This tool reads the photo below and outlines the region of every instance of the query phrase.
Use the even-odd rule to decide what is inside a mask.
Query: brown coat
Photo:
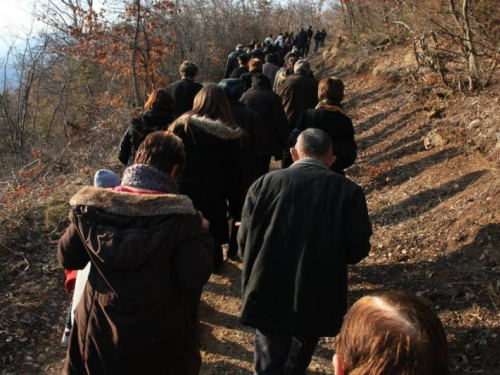
[[[58,257],[60,264],[66,269],[81,269],[91,260],[92,266],[82,300],[77,308],[64,370],[64,374],[196,374],[198,370],[199,353],[195,345],[196,314],[202,286],[207,282],[211,271],[212,237],[201,228],[190,200],[184,196],[171,194],[145,195],[118,192],[88,187],[79,191],[71,200],[70,225],[59,242]]]
[[[293,74],[285,79],[285,80],[278,88],[277,93],[280,97],[287,117],[290,129],[294,129],[296,126],[300,116],[305,110],[314,108],[318,103],[318,81],[314,78],[299,74]]]

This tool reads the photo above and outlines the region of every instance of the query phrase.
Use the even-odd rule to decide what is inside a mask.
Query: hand
[[[201,211],[198,211],[196,215],[197,218],[201,225],[203,229],[208,230],[209,230],[209,221],[204,218]]]
[[[235,228],[236,227],[240,227],[241,226],[241,222],[239,221],[238,221],[234,223]]]

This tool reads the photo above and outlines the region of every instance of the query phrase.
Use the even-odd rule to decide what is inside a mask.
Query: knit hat
[[[218,85],[221,89],[222,87],[227,97],[228,98],[235,98],[237,99],[243,94],[244,90],[242,83],[239,79],[231,78],[227,79],[222,79]]]
[[[94,178],[94,187],[105,188],[113,188],[119,185],[120,185],[120,180],[116,174],[113,171],[105,169],[101,169],[96,172]]]
[[[140,188],[154,191],[177,194],[178,192],[178,188],[175,182],[171,176],[149,165],[143,164],[135,164],[125,169],[121,185],[136,188]]]

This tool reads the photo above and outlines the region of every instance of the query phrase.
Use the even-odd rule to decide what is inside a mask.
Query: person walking
[[[125,169],[121,184],[113,189],[84,187],[70,201],[69,226],[59,241],[57,255],[59,262],[64,269],[83,269],[88,262],[92,264],[83,296],[76,310],[75,323],[71,331],[63,374],[199,374],[201,359],[197,337],[197,311],[202,288],[209,278],[212,264],[212,238],[207,229],[208,223],[196,212],[190,199],[180,195],[174,179],[182,170],[185,164],[185,155],[181,139],[162,130],[148,135],[139,148],[133,165]]]
[[[226,63],[225,74],[225,78],[229,78],[234,69],[238,68],[238,57],[244,54],[244,45],[239,43],[236,47],[235,51],[234,51],[228,55],[228,58]]]
[[[306,57],[309,54],[311,42],[312,42],[313,34],[314,34],[313,29],[311,25],[309,25],[308,29],[306,31],[308,39],[307,44],[306,53]]]
[[[280,68],[276,65],[276,55],[272,54],[268,54],[265,59],[266,63],[263,66],[263,74],[267,76],[272,84],[273,82],[274,84],[275,78],[277,73]]]
[[[305,110],[315,108],[318,102],[317,96],[318,94],[318,81],[310,76],[311,72],[309,62],[305,59],[299,59],[294,66],[294,74],[287,77],[283,83],[278,88],[277,93],[280,97],[287,117],[290,131],[296,127],[299,117]],[[283,163],[283,169],[292,164],[290,153],[285,151]]]
[[[314,52],[318,52],[322,37],[322,35],[320,31],[318,29],[316,33],[314,36],[315,45]]]
[[[240,78],[242,82],[244,91],[248,90],[251,87],[252,83],[252,76],[255,74],[264,72],[263,71],[263,65],[262,60],[261,60],[257,58],[252,58],[248,64],[249,68],[249,72],[241,75]]]
[[[234,70],[233,71],[230,76],[230,78],[235,78],[239,79],[242,75],[249,72],[248,65],[248,64],[250,60],[250,56],[246,53],[239,56],[238,55],[238,59],[239,67]]]
[[[300,56],[303,57],[307,56],[307,50],[308,40],[309,40],[307,32],[302,27],[300,31],[297,35],[296,38],[297,45],[299,49],[300,53]]]
[[[263,176],[254,183],[247,194],[238,236],[239,252],[243,260],[242,283],[242,304],[239,321],[243,324],[256,329],[254,360],[255,374],[305,374],[320,337],[333,337],[339,332],[347,306],[347,265],[357,263],[368,255],[372,231],[363,190],[352,181],[329,170],[328,166],[333,162],[331,138],[324,131],[317,129],[307,129],[299,137],[296,147],[291,149],[294,163],[290,168],[273,171]]]
[[[321,32],[321,47],[325,46],[324,45],[327,34],[325,29],[323,28]]]
[[[203,86],[195,81],[198,74],[198,67],[194,62],[188,61],[184,61],[181,65],[179,71],[182,79],[169,85],[166,90],[171,94],[174,99],[175,104],[174,111],[174,115],[176,118],[188,111],[192,109],[194,98]]]
[[[255,74],[252,78],[252,87],[242,95],[241,100],[247,107],[255,111],[260,117],[261,121],[256,132],[256,148],[258,156],[256,174],[259,177],[268,172],[271,158],[273,155],[277,161],[281,159],[288,135],[290,131],[287,123],[285,114],[279,98],[276,94],[272,92],[269,80],[264,74]]]
[[[300,58],[292,56],[287,61],[284,67],[281,68],[277,71],[273,85],[273,91],[278,92],[279,89],[281,85],[285,80],[286,78],[292,74],[293,74],[293,68],[295,64],[298,60]]]
[[[187,157],[186,169],[177,179],[181,194],[187,195],[193,202],[195,208],[201,211],[210,223],[210,231],[214,238],[214,272],[221,272],[223,264],[222,244],[228,243],[228,210],[234,220],[240,220],[242,202],[241,189],[241,151],[240,142],[243,132],[236,124],[231,112],[224,90],[216,85],[212,84],[204,87],[195,98],[193,109],[174,121],[168,129],[182,139]]]
[[[136,118],[132,119],[131,123],[121,140],[119,148],[118,157],[121,163],[127,166],[130,160],[134,160],[137,151],[144,138],[149,134],[155,131],[168,129],[168,126],[174,121],[174,100],[171,94],[167,91],[163,89],[155,89],[149,96],[147,101],[144,106],[144,111]]]
[[[357,145],[354,138],[354,128],[351,120],[346,114],[341,104],[344,97],[344,86],[343,81],[335,77],[329,77],[321,80],[319,84],[318,93],[318,98],[319,102],[315,109],[309,109],[303,112],[299,118],[296,126],[292,131],[289,143],[290,148],[294,146],[298,136],[302,131],[308,128],[318,128],[327,132],[333,140],[333,154],[337,158],[329,169],[340,174],[345,175],[344,170],[351,166],[355,161],[357,157]]]

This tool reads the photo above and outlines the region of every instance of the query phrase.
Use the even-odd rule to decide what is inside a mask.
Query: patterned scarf
[[[319,102],[317,106],[316,105],[316,109],[319,109],[327,111],[338,112],[344,115],[346,115],[345,111],[338,105],[329,104],[328,105],[326,100],[322,100],[324,101]]]
[[[171,176],[164,173],[151,166],[143,164],[135,164],[125,169],[121,185],[136,188],[140,188],[154,191],[174,194],[178,194],[178,188]]]

